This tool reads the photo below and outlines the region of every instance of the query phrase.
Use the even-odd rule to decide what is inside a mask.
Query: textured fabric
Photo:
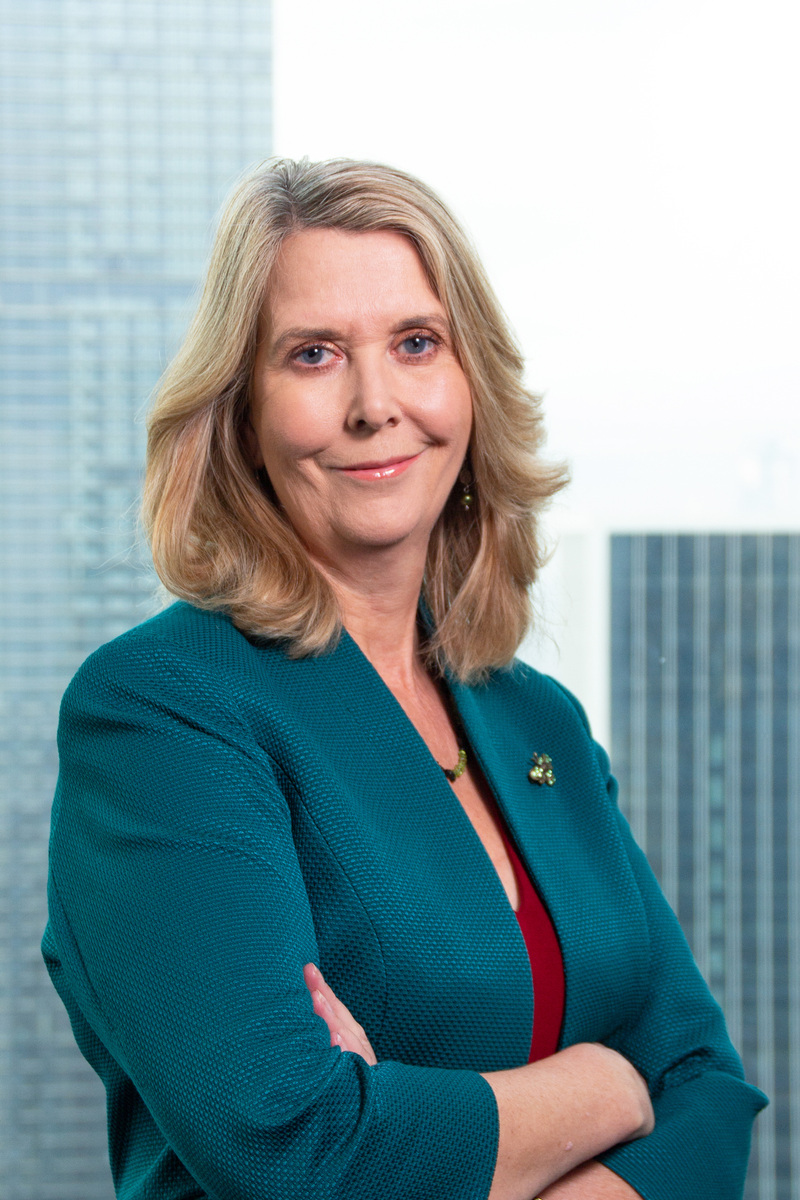
[[[501,820],[499,824],[500,833],[510,858],[519,889],[519,904],[515,914],[524,939],[531,969],[534,1003],[534,1021],[528,1061],[533,1062],[549,1056],[557,1051],[563,1016],[564,994],[564,975],[562,958],[557,936],[549,916]]]
[[[347,634],[330,654],[293,661],[279,643],[251,643],[224,618],[180,603],[102,648],[83,665],[64,696],[59,734],[61,768],[53,815],[45,958],[83,1051],[108,1088],[110,1158],[118,1195],[130,1200],[306,1200],[486,1200],[496,1160],[498,1121],[493,1091],[478,1073],[526,1063],[533,1024],[531,973],[522,933],[485,848],[426,746],[378,675]],[[546,904],[560,938],[567,987],[561,1045],[600,1039],[624,1053],[647,1078],[658,1122],[650,1138],[609,1152],[604,1159],[648,1200],[731,1200],[741,1194],[751,1119],[765,1099],[746,1084],[717,1007],[695,967],[681,932],[618,811],[605,754],[593,745],[578,703],[552,681],[520,663],[478,687],[450,683],[455,706],[519,852]],[[329,1045],[328,1029],[315,1014],[301,975],[312,960],[365,1028],[380,1061],[374,1067]],[[550,753],[557,782],[537,788],[526,779],[532,753]]]

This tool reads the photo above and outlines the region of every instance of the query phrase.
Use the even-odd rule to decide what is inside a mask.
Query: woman
[[[528,590],[541,560],[534,516],[563,478],[539,461],[540,414],[521,384],[522,362],[469,244],[437,197],[407,174],[371,164],[273,161],[255,170],[236,191],[222,220],[204,293],[186,343],[164,379],[151,419],[145,511],[158,573],[181,602],[93,654],[66,692],[60,730],[61,775],[54,808],[46,959],[83,1051],[108,1088],[111,1163],[119,1196],[140,1198],[391,1197],[465,1200],[730,1198],[741,1194],[752,1118],[766,1100],[743,1082],[741,1066],[677,925],[616,808],[606,755],[592,744],[580,705],[557,684],[511,659],[529,623]]]

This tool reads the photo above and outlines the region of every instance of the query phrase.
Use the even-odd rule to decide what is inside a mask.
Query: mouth
[[[420,456],[421,451],[409,456],[397,456],[381,461],[368,461],[334,469],[349,478],[373,481],[393,478],[405,472]]]

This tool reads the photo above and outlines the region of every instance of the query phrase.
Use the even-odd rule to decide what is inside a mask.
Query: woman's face
[[[254,464],[264,466],[285,513],[314,556],[334,564],[343,553],[402,544],[424,550],[465,458],[471,430],[472,408],[469,384],[455,356],[445,310],[430,288],[418,254],[408,239],[395,231],[355,233],[329,229],[307,229],[289,237],[283,247],[269,291],[254,371],[251,416]]]

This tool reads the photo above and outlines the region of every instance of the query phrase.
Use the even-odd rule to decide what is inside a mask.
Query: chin
[[[411,543],[422,538],[426,545],[432,527],[426,523],[422,530],[419,525],[398,521],[377,525],[343,528],[335,531],[336,540],[342,544],[363,550],[373,549],[377,551]]]

